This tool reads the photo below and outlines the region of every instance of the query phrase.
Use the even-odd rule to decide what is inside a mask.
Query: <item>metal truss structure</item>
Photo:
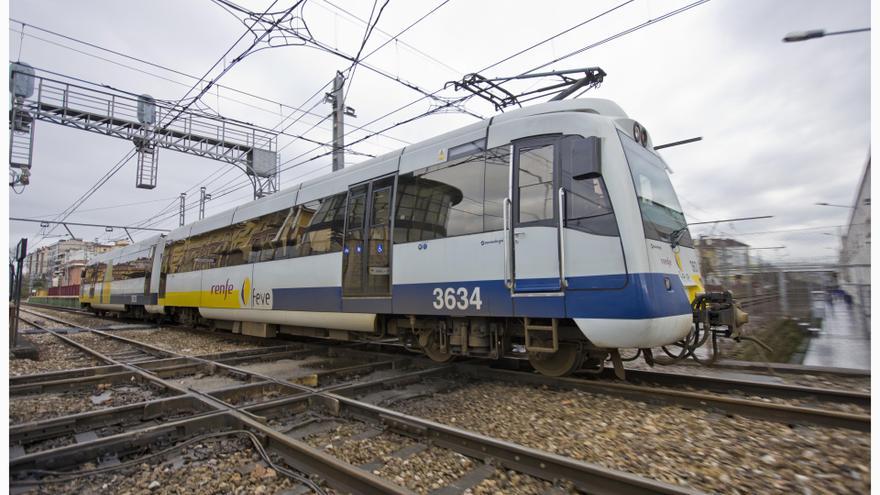
[[[155,101],[152,97],[110,92],[18,71],[13,65],[13,78],[32,78],[33,90],[29,96],[14,94],[11,113],[10,148],[10,166],[26,175],[32,164],[34,123],[38,120],[128,140],[134,143],[138,153],[136,188],[153,189],[157,184],[158,147],[229,163],[243,170],[253,184],[255,199],[278,191],[279,183],[279,162],[277,152],[277,133],[250,124],[213,115],[186,110],[178,106]]]

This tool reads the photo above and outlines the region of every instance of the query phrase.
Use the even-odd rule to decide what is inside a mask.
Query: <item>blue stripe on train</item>
[[[686,292],[678,276],[652,273],[636,274],[568,278],[570,287],[596,287],[618,285],[624,280],[623,286],[616,289],[566,290],[564,296],[541,296],[512,298],[509,291],[501,280],[394,285],[389,312],[389,300],[381,298],[357,300],[356,306],[351,299],[342,300],[340,287],[273,289],[273,308],[280,310],[355,312],[466,316],[515,316],[632,319],[654,318],[692,313]],[[551,280],[539,280],[534,285],[549,285]],[[671,290],[665,288],[665,279],[669,279]],[[479,297],[474,296],[479,286]]]

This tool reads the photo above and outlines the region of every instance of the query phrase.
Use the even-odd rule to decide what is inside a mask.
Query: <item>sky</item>
[[[755,252],[766,260],[834,260],[850,208],[816,206],[817,201],[851,206],[870,151],[870,32],[833,36],[797,43],[780,41],[790,31],[823,28],[830,31],[870,27],[870,1],[713,0],[546,66],[542,71],[599,66],[608,74],[602,86],[583,95],[613,100],[650,132],[655,144],[702,136],[702,141],[661,151],[674,172],[671,177],[689,223],[772,214],[772,219],[693,226],[692,234],[732,237],[758,248],[784,246]],[[346,102],[358,115],[347,120],[347,143],[424,113],[437,104],[399,81],[432,93],[474,71],[493,78],[520,74],[685,6],[688,1],[635,0],[600,16],[625,1],[486,2],[389,0],[364,48],[365,63],[384,74],[359,66],[348,82]],[[196,81],[190,75],[217,74],[254,40],[249,34],[222,58],[245,31],[244,23],[211,0],[97,1],[11,0],[8,56],[44,70],[163,100],[178,101]],[[201,109],[269,128],[287,128],[280,138],[283,189],[330,172],[330,156],[308,160],[330,150],[294,137],[330,142],[329,105],[321,101],[335,72],[349,69],[349,60],[303,44],[269,48],[264,44],[230,69],[196,106]],[[136,190],[133,159],[67,218],[72,222],[176,228],[179,193],[188,191],[187,222],[195,219],[200,185],[215,197],[205,208],[209,216],[250,200],[253,192],[243,174],[228,164],[160,149],[157,188]],[[36,126],[31,184],[19,194],[9,191],[9,213],[11,217],[53,218],[67,208],[133,148],[131,142],[39,121]],[[385,2],[343,0],[305,0],[290,24],[325,45],[350,55],[357,53],[365,35],[365,23]],[[376,156],[477,121],[463,112],[441,112],[409,122],[353,146],[354,151]],[[22,236],[45,245],[67,233],[60,227],[41,240],[38,225],[9,222],[10,247]],[[73,226],[74,235],[89,240],[119,240],[124,232]],[[41,28],[178,71],[171,72],[47,33]],[[472,98],[464,105],[469,112],[486,118],[496,113],[491,105]],[[557,38],[494,66],[517,52],[593,17],[597,18]],[[263,13],[272,1],[240,1],[241,6]],[[387,41],[436,7],[434,12],[393,41]],[[278,0],[270,11],[287,10],[294,0]],[[345,165],[353,166],[367,157],[348,153]],[[535,87],[532,80],[512,83],[514,89]],[[463,96],[450,88],[437,93],[444,97]]]

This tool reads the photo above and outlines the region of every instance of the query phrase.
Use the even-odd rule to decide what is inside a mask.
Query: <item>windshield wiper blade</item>
[[[669,238],[671,245],[673,249],[678,246],[679,242],[683,236],[687,231],[687,225],[679,229],[673,231],[669,234]]]

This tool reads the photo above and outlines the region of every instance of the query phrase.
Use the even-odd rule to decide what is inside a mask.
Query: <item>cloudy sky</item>
[[[689,222],[772,214],[774,219],[693,227],[693,233],[733,236],[756,247],[786,246],[784,250],[759,250],[765,259],[829,259],[836,254],[838,227],[846,225],[850,209],[815,206],[816,201],[850,205],[870,151],[870,33],[842,35],[792,44],[780,42],[786,32],[817,28],[833,31],[870,26],[870,1],[714,0],[554,63],[541,70],[601,66],[608,74],[603,86],[584,95],[613,99],[650,131],[656,144],[702,135],[704,141],[663,151],[674,172],[672,177]],[[435,12],[364,60],[378,72],[360,66],[351,79],[346,103],[357,110],[357,119],[348,119],[349,142],[429,111],[432,102],[394,78],[432,93],[469,72],[482,71],[488,77],[516,75],[660,17],[691,2],[650,0],[509,2],[419,1],[389,0],[362,53],[368,54],[431,10]],[[175,102],[204,74],[246,32],[243,23],[212,0],[93,1],[11,0],[9,28],[9,57],[45,70]],[[283,188],[330,172],[330,156],[306,161],[330,150],[293,137],[301,134],[320,143],[330,141],[329,105],[320,102],[327,82],[351,64],[342,58],[306,45],[259,50],[235,65],[199,103],[200,108],[269,128],[288,128],[280,139]],[[68,221],[130,225],[141,222],[162,228],[176,228],[178,193],[189,191],[188,221],[195,218],[198,188],[204,184],[216,198],[206,207],[209,215],[248,201],[253,193],[242,173],[222,163],[161,149],[156,189],[136,190],[134,159],[69,217]],[[133,148],[127,141],[40,122],[36,127],[32,183],[20,194],[9,193],[10,217],[53,218],[65,210]],[[292,23],[324,45],[353,56],[359,50],[374,3],[366,0],[305,0]],[[416,120],[353,146],[354,151],[376,155],[476,121],[472,115],[447,111]],[[495,65],[519,51],[622,4],[626,4],[547,43]],[[36,225],[10,223],[10,244],[23,236],[38,241]],[[73,233],[87,239],[117,239],[122,233],[79,227]],[[172,72],[50,34],[41,28],[177,71]],[[495,112],[490,105],[470,99],[466,110],[486,118]],[[252,11],[264,12],[272,1],[240,1]],[[254,39],[247,35],[226,57],[227,64]],[[287,10],[294,0],[279,0],[271,10]],[[65,231],[60,227],[40,243],[54,242]],[[350,166],[366,158],[349,154],[345,160]],[[461,96],[448,89],[441,96]],[[534,81],[513,87],[525,89]]]

